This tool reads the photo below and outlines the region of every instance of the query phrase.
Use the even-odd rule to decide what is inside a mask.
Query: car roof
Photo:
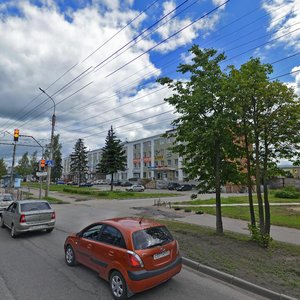
[[[108,219],[101,222],[99,223],[104,223],[113,226],[123,232],[131,233],[140,230],[152,227],[161,226],[163,225],[159,223],[158,222],[140,217],[141,218],[135,217],[126,217],[124,218],[118,218]]]
[[[29,199],[27,200],[18,200],[17,202],[21,204],[28,203],[34,203],[41,202],[48,203],[48,201],[44,200],[37,200]]]

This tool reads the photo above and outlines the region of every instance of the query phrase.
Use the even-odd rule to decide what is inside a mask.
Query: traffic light
[[[45,159],[41,159],[40,163],[40,167],[41,171],[44,171],[45,167]]]
[[[19,138],[19,129],[14,129],[14,141],[17,142]]]

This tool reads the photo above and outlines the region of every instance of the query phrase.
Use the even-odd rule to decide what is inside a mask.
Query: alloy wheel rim
[[[121,297],[123,293],[123,283],[120,277],[116,275],[112,278],[112,282],[111,284],[113,292],[114,295],[118,297]]]
[[[71,248],[68,248],[66,252],[66,259],[69,264],[72,263],[73,257],[73,252]]]

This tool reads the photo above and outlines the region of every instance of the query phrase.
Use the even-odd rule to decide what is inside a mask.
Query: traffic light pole
[[[13,188],[14,185],[13,182],[14,166],[15,162],[16,144],[16,141],[14,142],[13,151],[12,164],[11,169],[10,182],[9,186],[11,187],[9,188]]]

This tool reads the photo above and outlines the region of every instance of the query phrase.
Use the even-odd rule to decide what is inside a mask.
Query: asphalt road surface
[[[113,299],[110,292],[108,283],[98,277],[96,273],[80,265],[73,267],[69,267],[65,264],[63,247],[64,241],[69,232],[77,232],[85,226],[94,221],[112,217],[116,217],[120,215],[118,211],[101,207],[101,205],[91,206],[83,204],[53,205],[56,210],[57,218],[56,228],[51,234],[42,232],[25,234],[13,240],[10,236],[9,230],[0,228],[0,300],[46,300],[51,299],[56,300],[63,299],[74,300]],[[179,299],[220,300],[235,300],[266,299],[232,286],[187,268],[183,268],[182,272],[167,282],[153,289],[132,297],[133,300],[161,299],[166,300],[170,299],[175,300]]]

